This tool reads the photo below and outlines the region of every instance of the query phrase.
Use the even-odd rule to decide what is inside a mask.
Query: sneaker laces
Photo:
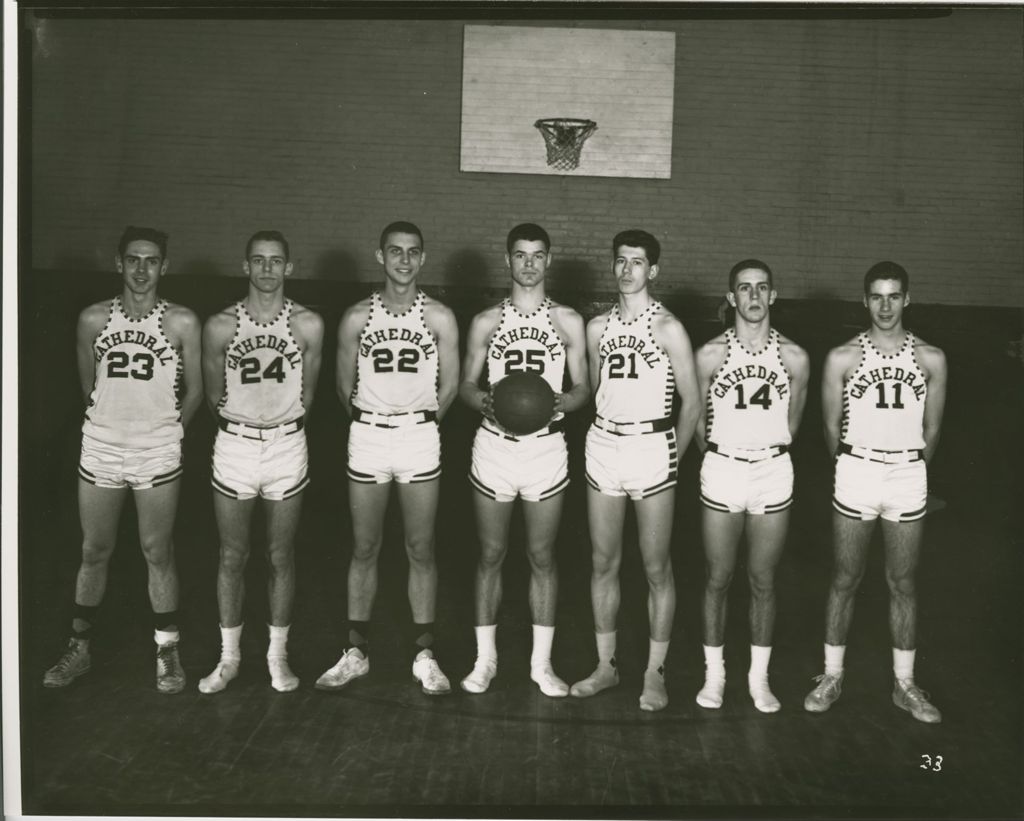
[[[839,676],[833,676],[826,673],[822,673],[812,678],[817,684],[815,692],[819,691],[824,692],[828,689],[835,687],[839,680]]]
[[[64,653],[53,668],[60,673],[66,673],[80,652],[79,646],[73,638]]]
[[[918,702],[930,703],[930,694],[915,684],[904,686],[900,685],[906,698]]]
[[[157,651],[157,657],[158,671],[160,676],[168,676],[173,674],[173,657],[176,647],[173,643],[166,645],[159,645]]]

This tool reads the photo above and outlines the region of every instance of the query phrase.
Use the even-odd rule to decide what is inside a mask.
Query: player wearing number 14
[[[239,673],[245,569],[250,553],[250,522],[257,498],[262,498],[267,528],[267,563],[270,623],[267,661],[272,687],[281,693],[297,689],[299,681],[288,665],[286,648],[295,588],[294,539],[299,520],[303,490],[308,483],[305,418],[310,410],[320,365],[323,323],[317,314],[283,297],[285,281],[293,272],[288,241],[277,231],[259,231],[248,240],[242,269],[249,281],[246,298],[209,318],[203,331],[203,366],[208,402],[219,422],[213,455],[214,508],[221,540],[217,585],[222,648],[219,664],[199,685],[201,693],[220,693]]]
[[[182,474],[181,442],[184,429],[201,401],[199,321],[190,310],[158,298],[156,287],[168,268],[167,235],[154,229],[129,226],[121,237],[115,264],[124,281],[121,296],[86,307],[78,319],[77,358],[82,392],[87,402],[79,470],[79,512],[83,534],[82,561],[77,575],[71,636],[63,657],[45,673],[44,686],[62,688],[90,669],[90,641],[95,618],[106,588],[108,564],[116,543],[120,514],[129,488],[133,493],[138,519],[140,543],[147,563],[157,651],[157,689],[165,694],[179,692],[186,684],[178,655],[178,581],[173,552],[172,533]]]

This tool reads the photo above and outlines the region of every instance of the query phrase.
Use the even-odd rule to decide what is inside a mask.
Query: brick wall
[[[932,19],[587,21],[576,25],[663,29],[677,32],[672,180],[632,180],[459,172],[462,30],[460,20],[34,20],[31,64],[31,266],[36,269],[108,269],[119,229],[128,222],[160,226],[172,235],[172,271],[193,274],[238,273],[245,239],[256,228],[277,227],[291,238],[298,275],[354,282],[377,277],[373,252],[379,228],[394,218],[420,223],[427,237],[426,283],[455,286],[504,284],[503,239],[509,227],[524,219],[542,223],[555,239],[557,289],[609,290],[609,238],[622,227],[646,227],[664,241],[662,288],[693,295],[721,293],[725,273],[735,260],[754,254],[774,265],[785,298],[856,299],[860,275],[877,259],[895,258],[910,270],[918,303],[1024,306],[1022,223],[1022,10],[965,7]]]

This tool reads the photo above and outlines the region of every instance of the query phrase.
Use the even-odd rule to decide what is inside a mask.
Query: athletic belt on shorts
[[[760,449],[738,449],[722,448],[710,440],[707,444],[707,450],[737,461],[754,463],[774,458],[788,452],[788,445],[778,445]]]
[[[914,462],[923,460],[923,450],[917,449],[898,451],[889,451],[875,450],[851,445],[841,441],[838,448],[839,453],[870,461],[888,464],[898,464]]]
[[[481,425],[482,429],[498,437],[511,441],[520,441],[547,436],[565,430],[565,420],[562,418],[535,432],[530,434],[518,436],[493,429],[485,425]]]
[[[304,426],[303,417],[279,425],[266,427],[253,426],[228,420],[223,417],[218,417],[218,424],[221,430],[245,438],[257,440],[269,439],[291,434],[302,430]]]
[[[673,425],[670,417],[653,420],[618,423],[596,415],[593,424],[600,429],[615,435],[631,435],[664,432],[672,429]]]
[[[405,412],[394,414],[382,414],[364,411],[353,406],[352,411],[352,421],[384,428],[395,428],[437,421],[437,412],[432,410],[424,411]]]

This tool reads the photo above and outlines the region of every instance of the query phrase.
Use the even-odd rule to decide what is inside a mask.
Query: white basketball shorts
[[[850,518],[868,521],[881,517],[894,522],[908,522],[920,519],[925,515],[927,500],[927,469],[923,459],[897,464],[885,464],[841,453],[836,460],[833,506],[837,512]]]
[[[586,474],[589,485],[604,494],[615,496],[627,495],[634,500],[644,499],[676,485],[678,470],[678,458],[675,429],[654,433],[617,435],[591,425],[587,434],[585,452]]]
[[[512,502],[518,494],[524,501],[537,502],[553,497],[568,486],[568,457],[564,434],[560,432],[514,439],[514,440],[480,427],[476,432],[472,452],[472,464],[469,477],[473,486],[482,494],[500,502]]]
[[[791,506],[793,499],[793,483],[794,477],[792,463],[788,452],[756,461],[742,461],[709,450],[705,453],[700,471],[701,501],[707,508],[721,512],[761,514],[778,512]]]
[[[440,436],[437,421],[430,421],[391,427],[382,427],[357,421],[352,422],[349,429],[347,475],[353,481],[370,484],[394,481],[405,484],[428,481],[438,478],[441,472],[440,457]]]
[[[301,492],[309,484],[307,443],[304,430],[295,430],[293,426],[282,426],[278,428],[261,431],[261,439],[251,438],[222,430],[218,431],[214,444],[212,485],[217,491],[228,497],[244,500],[259,496],[267,500],[278,501],[290,498]]]
[[[175,481],[183,474],[181,441],[149,448],[128,448],[104,443],[83,433],[79,470],[81,479],[96,486],[106,488],[130,488],[134,490],[149,489]]]

